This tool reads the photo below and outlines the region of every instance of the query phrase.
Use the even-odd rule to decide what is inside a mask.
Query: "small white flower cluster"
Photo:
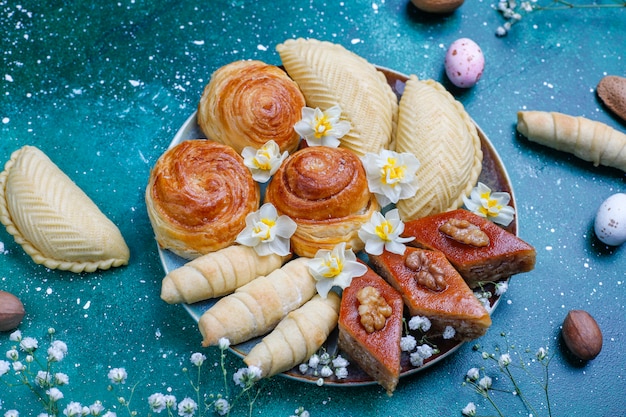
[[[493,308],[492,308],[490,300],[493,295],[492,291],[484,290],[477,291],[474,292],[474,295],[487,311],[491,314]],[[507,292],[508,288],[508,283],[505,281],[495,282],[495,296],[501,296]]]
[[[9,335],[9,340],[16,344],[6,351],[5,357],[9,360],[0,360],[0,378],[9,376],[9,372],[13,371],[12,377],[21,384],[26,385],[39,397],[45,409],[45,413],[41,413],[36,417],[46,417],[57,416],[61,409],[59,403],[64,397],[62,388],[69,384],[69,377],[63,372],[53,372],[54,365],[64,359],[68,352],[67,344],[60,340],[51,340],[47,352],[45,365],[41,363],[34,357],[39,346],[39,341],[32,337],[24,337],[19,329]],[[89,416],[116,417],[116,413],[109,411],[105,413],[105,408],[99,400],[88,406],[83,405],[79,402],[71,401],[62,410],[63,415],[69,417]],[[124,373],[111,371],[109,377],[120,381],[125,379]],[[19,410],[11,409],[4,413],[4,417],[19,417]],[[56,332],[52,328],[47,331],[51,338]],[[35,370],[34,365],[39,365],[41,369]]]
[[[295,414],[290,416],[291,417],[310,417],[310,413],[303,408],[304,407],[300,407],[294,411]]]
[[[409,353],[410,364],[415,367],[420,367],[424,365],[424,361],[428,359],[439,352],[439,350],[431,345],[426,343],[422,343],[418,346],[417,339],[412,334],[407,334],[401,338],[401,350]],[[408,325],[409,329],[425,333],[429,331],[431,327],[431,322],[427,317],[419,316],[414,316],[409,320]]]
[[[349,361],[344,358],[340,355],[334,357],[326,352],[322,352],[313,354],[306,363],[302,363],[299,367],[299,371],[303,374],[311,372],[313,376],[320,376],[316,384],[321,387],[324,383],[324,379],[334,375],[338,379],[345,379],[348,375],[347,367],[349,366]]]
[[[495,8],[502,15],[505,20],[504,24],[496,29],[496,35],[500,37],[506,36],[514,24],[518,22],[522,19],[522,13],[530,13],[534,10],[533,4],[537,2],[537,0],[523,1],[518,4],[516,0],[499,0]]]
[[[492,389],[494,380],[485,372],[485,368],[472,367],[466,372],[464,385],[468,383],[478,394],[487,399],[498,410],[493,398],[489,393]],[[513,387],[511,393],[515,396],[523,397],[519,387],[520,386],[510,368],[513,368],[513,360],[510,353],[502,353],[497,356],[488,352],[483,351],[480,356],[485,360],[492,360],[497,362],[498,370],[509,379]],[[542,347],[537,350],[535,356],[539,363],[545,368],[543,374],[545,379],[549,376],[547,368],[550,360],[548,353],[547,348]],[[464,416],[472,417],[477,415],[477,407],[474,402],[470,402],[461,410]],[[547,390],[549,381],[545,380],[542,384],[539,378],[535,380],[543,387],[546,396],[545,400],[549,403],[549,398]],[[520,360],[519,366],[524,370],[526,375],[531,375],[524,362]],[[523,402],[526,407],[529,405],[528,400],[524,398]],[[506,389],[498,387],[497,390],[501,392],[506,392]],[[474,350],[479,350],[478,344],[474,348]]]

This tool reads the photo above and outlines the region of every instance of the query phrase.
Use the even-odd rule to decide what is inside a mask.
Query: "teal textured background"
[[[201,349],[198,328],[182,307],[167,305],[158,298],[163,272],[142,197],[150,170],[180,126],[194,110],[213,70],[236,59],[257,59],[280,65],[275,45],[291,37],[312,37],[339,43],[377,65],[442,82],[460,100],[500,153],[515,188],[521,237],[538,249],[536,270],[512,278],[509,289],[493,316],[493,328],[476,342],[491,352],[510,343],[527,359],[542,345],[555,355],[550,366],[550,391],[554,416],[624,416],[626,407],[625,355],[626,249],[606,247],[593,236],[593,218],[601,202],[613,193],[626,191],[623,171],[598,167],[529,142],[515,133],[517,110],[549,110],[588,117],[624,131],[626,124],[607,111],[595,96],[595,87],[604,75],[626,76],[626,9],[584,9],[537,12],[523,18],[504,39],[493,35],[502,20],[489,1],[468,1],[453,14],[438,16],[419,12],[410,2],[401,0],[298,2],[209,1],[205,2],[122,0],[114,2],[0,1],[0,161],[8,160],[12,152],[24,145],[38,146],[85,191],[122,232],[132,252],[128,267],[82,275],[49,270],[35,264],[2,228],[0,232],[0,288],[16,294],[28,310],[20,330],[43,341],[46,330],[53,326],[71,350],[58,369],[71,377],[63,402],[73,400],[88,404],[99,399],[108,407],[118,406],[105,378],[110,367],[125,367],[130,377],[124,389],[138,383],[131,407],[146,416],[146,398],[154,392],[191,395],[182,371],[192,353],[201,350],[209,358],[202,379],[207,392],[219,393],[222,388],[218,349]],[[289,416],[301,405],[314,416],[454,416],[471,400],[477,403],[481,415],[494,414],[480,396],[461,384],[468,368],[485,364],[471,342],[436,366],[403,380],[391,398],[379,386],[335,388],[303,384],[277,376],[266,383],[253,415]],[[596,318],[605,335],[601,356],[584,365],[572,360],[562,347],[560,326],[569,309],[586,309]],[[447,46],[460,37],[470,37],[482,47],[487,62],[483,78],[470,90],[454,89],[445,78],[443,62]],[[1,414],[14,407],[27,416],[43,411],[26,390],[1,388]],[[506,416],[528,415],[515,396],[499,393],[496,398]],[[546,415],[546,405],[531,378],[523,377],[522,387],[537,405],[538,415]],[[230,375],[244,364],[229,353],[226,366]],[[10,348],[8,333],[0,333],[0,353]],[[494,384],[506,385],[500,377]]]

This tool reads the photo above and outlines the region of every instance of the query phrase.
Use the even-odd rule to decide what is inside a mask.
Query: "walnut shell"
[[[25,314],[25,310],[23,304],[17,297],[10,293],[4,291],[0,291],[0,332],[14,329],[20,324]]]
[[[603,341],[601,331],[596,321],[590,314],[583,310],[571,310],[567,315],[562,326],[562,336],[566,345],[573,355],[583,360],[590,360],[595,358],[601,351]]]

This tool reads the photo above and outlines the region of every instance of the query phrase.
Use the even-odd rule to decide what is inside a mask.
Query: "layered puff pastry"
[[[396,151],[413,153],[421,163],[417,175],[420,187],[413,197],[398,201],[397,207],[403,221],[407,221],[458,208],[463,204],[463,196],[468,195],[475,184],[482,169],[482,151],[480,139],[476,127],[462,105],[438,82],[431,80],[419,80],[415,75],[411,75],[406,84],[399,106],[398,125],[395,140]]]
[[[358,236],[358,232],[362,225],[370,220],[372,214],[380,209],[375,197],[369,191],[365,171],[359,158],[352,151],[342,148],[306,147],[287,157],[266,188],[265,201],[272,203],[280,214],[287,215],[297,223],[297,229],[291,239],[291,245],[293,252],[300,256],[313,257],[319,249],[332,250],[338,243],[345,242],[347,247],[359,252],[365,246]]]
[[[279,145],[281,153],[285,151],[292,152],[297,148],[300,138],[292,126],[301,119],[301,111],[305,104],[305,99],[297,84],[280,68],[260,61],[234,61],[216,70],[204,90],[199,103],[197,117],[198,125],[208,138],[232,146],[239,154],[247,145],[257,149],[272,139]]]
[[[326,110],[338,104],[342,110],[342,119],[351,122],[351,130],[341,138],[341,146],[350,149],[362,157],[366,152],[378,153],[383,149],[388,148],[392,140],[397,118],[398,102],[396,95],[388,84],[384,75],[365,59],[337,44],[313,39],[290,39],[276,46],[283,65],[290,77],[296,81],[304,94],[308,107]]]
[[[192,259],[204,254],[224,248],[233,244],[240,231],[244,229],[246,216],[258,209],[260,201],[260,191],[249,170],[243,163],[243,159],[232,147],[209,140],[186,140],[166,151],[158,160],[151,172],[145,196],[148,214],[158,243],[162,248],[167,249],[186,259]]]
[[[51,269],[68,270],[72,272],[92,272],[98,269],[107,269],[127,264],[130,256],[128,247],[118,228],[105,216],[91,199],[41,150],[32,146],[24,146],[13,153],[0,176],[0,220],[15,240],[35,262]]]

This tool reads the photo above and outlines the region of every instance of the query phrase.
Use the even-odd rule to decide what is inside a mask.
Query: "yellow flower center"
[[[328,270],[321,275],[327,278],[331,278],[335,277],[341,273],[343,269],[343,263],[340,259],[331,256],[329,260],[325,261],[324,264]]]
[[[326,115],[323,115],[323,116],[315,119],[315,124],[314,128],[315,132],[315,137],[319,139],[320,138],[326,135],[326,132],[332,129],[332,124],[328,117]]]
[[[394,184],[400,181],[404,178],[406,169],[406,165],[397,165],[397,161],[396,158],[390,157],[387,160],[387,164],[382,167],[382,179],[383,183],[388,184]]]
[[[481,194],[481,198],[486,200],[487,204],[484,206],[479,207],[479,212],[485,216],[493,216],[498,214],[503,207],[497,200],[490,197],[490,191],[485,193]]]
[[[256,155],[253,159],[253,163],[258,169],[265,170],[269,170],[272,168],[270,162],[271,156],[268,150],[264,148],[260,148]]]
[[[271,239],[271,230],[275,225],[275,220],[264,218],[257,222],[253,230],[254,234],[258,236],[263,240]],[[260,234],[265,233],[262,235]]]
[[[389,241],[389,237],[388,236],[393,230],[393,228],[389,221],[385,221],[375,227],[375,231],[378,237],[384,241]]]

